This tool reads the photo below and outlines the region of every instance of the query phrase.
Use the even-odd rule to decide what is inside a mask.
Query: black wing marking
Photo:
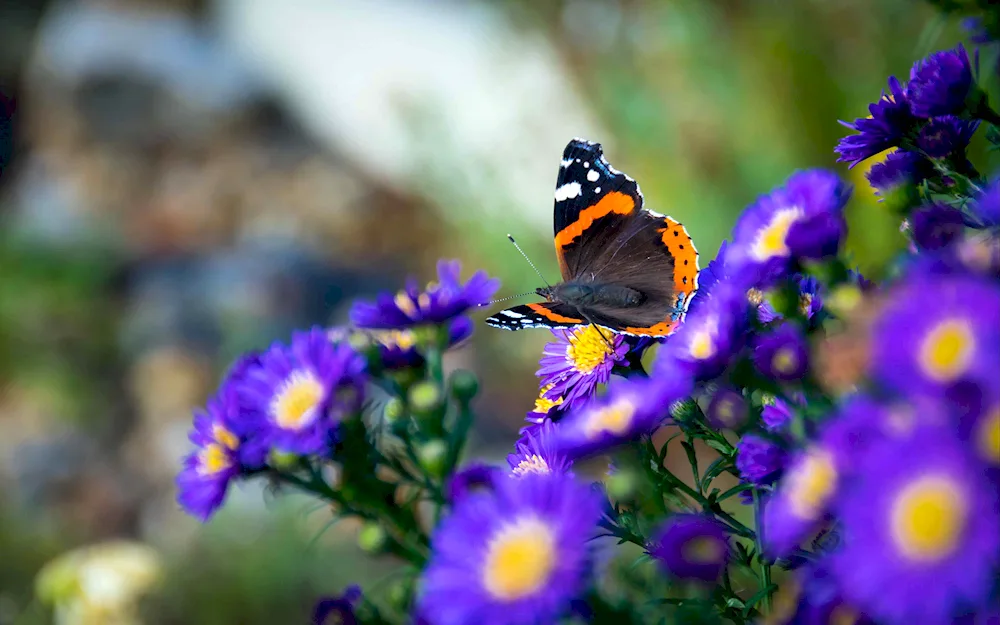
[[[528,328],[546,327],[551,328],[563,328],[579,326],[587,323],[572,306],[556,302],[542,302],[518,306],[501,311],[489,317],[485,321],[489,326],[513,331]]]
[[[574,138],[565,148],[561,162],[555,191],[554,230],[557,256],[564,281],[572,280],[595,268],[594,260],[601,250],[619,237],[632,219],[640,213],[644,198],[635,180],[613,168],[605,158],[600,144]]]

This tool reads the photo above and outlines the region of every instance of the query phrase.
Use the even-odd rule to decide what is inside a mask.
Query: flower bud
[[[825,302],[826,307],[837,317],[845,317],[856,309],[862,302],[863,298],[861,289],[857,286],[852,284],[843,284],[834,288],[830,293]]]
[[[605,480],[605,486],[608,496],[614,500],[622,501],[631,499],[636,492],[637,482],[635,474],[629,469],[616,471],[608,476]]]
[[[405,414],[405,407],[401,399],[397,397],[392,397],[387,402],[385,406],[383,415],[386,423],[393,424],[399,421]]]
[[[457,370],[451,376],[451,390],[454,397],[460,401],[467,402],[473,398],[478,391],[479,383],[477,377],[471,372],[467,370]]]
[[[358,544],[361,549],[369,553],[379,553],[384,547],[386,542],[387,536],[385,531],[379,523],[375,522],[368,522],[362,526],[358,534]]]
[[[424,381],[416,384],[410,389],[409,396],[409,400],[413,410],[419,414],[428,414],[433,412],[442,406],[442,394],[438,386],[431,382]]]
[[[430,475],[438,477],[442,475],[448,450],[445,442],[440,439],[435,439],[425,443],[418,448],[417,453],[420,463],[424,470]]]

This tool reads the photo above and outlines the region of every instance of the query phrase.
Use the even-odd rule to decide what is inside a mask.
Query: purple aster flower
[[[294,334],[290,345],[275,343],[261,355],[259,366],[252,369],[240,387],[241,402],[267,426],[271,445],[281,451],[303,454],[317,454],[326,452],[334,441],[339,420],[361,408],[364,388],[364,360],[345,343],[332,344],[323,328],[315,327],[309,331]]]
[[[611,386],[607,395],[591,402],[569,415],[559,423],[554,435],[556,449],[573,459],[603,452],[613,447],[655,430],[669,417],[670,404],[688,395],[691,389],[690,379],[678,376],[665,381],[647,379],[622,381]]]
[[[551,331],[556,339],[545,346],[537,375],[541,380],[541,387],[552,386],[545,394],[550,397],[561,397],[567,409],[580,405],[592,397],[598,384],[606,384],[615,365],[624,362],[629,346],[621,335],[590,324],[567,330],[555,329]]]
[[[905,150],[897,149],[887,155],[884,160],[872,165],[866,176],[871,185],[879,195],[886,196],[895,188],[905,185],[917,185],[934,172],[930,162],[918,153]]]
[[[961,113],[966,108],[966,100],[974,84],[969,58],[963,46],[959,44],[955,49],[937,52],[916,63],[912,68],[907,89],[911,110],[915,116],[927,118]]]
[[[747,402],[740,391],[728,386],[723,386],[715,391],[706,410],[706,416],[709,423],[714,427],[720,429],[728,428],[734,430],[739,430],[746,424],[749,418],[749,407]]]
[[[197,449],[185,458],[182,469],[176,480],[178,491],[177,500],[184,510],[204,523],[223,503],[229,484],[241,473],[240,454],[241,440],[233,424],[240,421],[238,397],[232,384],[222,386],[217,396],[208,401],[205,412],[195,413],[194,428],[189,437]]]
[[[1000,227],[1000,178],[996,178],[989,183],[974,199],[968,206],[970,217],[969,225],[976,228],[995,228]]]
[[[866,293],[874,290],[877,286],[873,281],[869,280],[857,270],[848,270],[848,282],[855,285],[864,293]]]
[[[566,474],[532,475],[516,480],[498,480],[495,491],[472,494],[457,502],[452,514],[437,527],[432,538],[432,556],[423,577],[423,590],[418,599],[418,613],[432,618],[437,625],[460,625],[468,623],[506,623],[555,622],[569,611],[572,602],[584,592],[589,582],[593,557],[592,544],[603,509],[602,499],[596,491]]]
[[[932,424],[919,424],[904,435],[879,439],[868,448],[836,508],[843,528],[843,546],[831,559],[831,566],[846,600],[880,622],[909,623],[951,623],[958,610],[986,608],[1000,558],[1000,520],[997,490],[949,428]]]
[[[910,231],[914,242],[921,250],[936,250],[946,247],[961,237],[965,227],[963,214],[958,210],[942,204],[935,203],[916,210],[911,216],[911,226]]]
[[[394,295],[384,293],[377,296],[375,302],[357,301],[352,307],[350,317],[353,324],[362,328],[400,329],[426,324],[436,324],[451,320],[463,314],[471,308],[486,304],[499,287],[499,281],[488,277],[484,271],[476,272],[464,285],[460,280],[460,261],[442,261],[438,262],[437,268],[439,280],[421,291],[414,279],[409,280],[405,288]]]
[[[446,499],[450,502],[454,502],[467,496],[471,493],[481,489],[492,490],[500,472],[499,468],[478,462],[474,462],[454,473],[447,482],[445,489]]]
[[[845,137],[840,141],[835,150],[838,155],[838,162],[848,162],[852,167],[862,161],[888,149],[899,146],[903,138],[913,129],[917,121],[911,113],[905,89],[898,79],[890,77],[888,81],[889,93],[883,92],[879,100],[869,106],[870,116],[866,118],[859,118],[851,123],[841,121],[840,123],[858,134]]]
[[[780,432],[786,429],[794,416],[790,406],[786,402],[779,398],[774,398],[771,403],[764,404],[761,416],[761,420],[764,426],[768,431],[775,432]]]
[[[734,281],[727,280],[716,284],[707,300],[699,307],[696,315],[689,314],[681,328],[667,342],[661,350],[654,365],[654,377],[665,378],[676,376],[693,377],[699,380],[709,380],[721,373],[744,344],[749,304],[747,298],[747,289]]]
[[[994,385],[984,387],[971,382],[964,382],[953,385],[946,394],[945,401],[947,406],[952,409],[957,420],[959,436],[991,471],[1000,470],[1000,381],[995,381]]]
[[[809,346],[803,333],[793,323],[783,323],[775,329],[759,336],[755,339],[752,360],[757,370],[766,377],[781,382],[788,382],[802,379],[809,367]]]
[[[979,120],[969,121],[950,115],[932,118],[922,127],[917,136],[916,144],[928,157],[938,159],[946,158],[955,154],[963,154],[979,125]]]
[[[358,622],[354,612],[354,606],[361,598],[362,592],[359,586],[353,585],[345,589],[342,595],[333,597],[326,597],[317,602],[314,608],[312,623],[316,625],[357,625]]]
[[[761,197],[741,214],[734,228],[733,241],[727,257],[734,265],[754,274],[753,284],[762,288],[770,285],[787,274],[796,258],[822,258],[836,253],[846,233],[846,223],[843,216],[843,210],[852,190],[833,172],[818,169],[795,172],[784,185]]]
[[[515,477],[522,477],[529,474],[569,473],[572,465],[568,458],[558,451],[556,437],[556,424],[547,421],[536,428],[529,428],[522,432],[522,436],[515,444],[515,452],[508,455],[507,460],[510,467],[510,474]]]
[[[898,391],[915,395],[942,394],[950,385],[966,380],[989,384],[996,378],[1000,348],[1000,288],[993,282],[966,275],[941,275],[916,273],[897,289],[875,322],[873,331],[872,366],[874,376],[886,386]]]
[[[718,282],[729,279],[729,269],[726,261],[728,242],[723,240],[715,258],[704,268],[698,274],[698,289],[689,304],[687,311],[687,317],[693,316],[709,297],[714,287]]]
[[[716,581],[728,562],[730,548],[726,534],[722,526],[712,518],[701,514],[678,514],[669,518],[657,532],[647,551],[655,559],[666,574],[681,579],[699,580],[710,583]]]
[[[744,481],[757,485],[767,485],[773,483],[780,473],[786,460],[786,452],[781,446],[770,440],[761,436],[753,434],[744,435],[738,444],[735,463],[736,467]]]
[[[380,363],[385,369],[392,370],[414,367],[422,367],[425,363],[425,359],[418,347],[417,332],[411,328],[401,329],[362,329],[344,332],[344,338],[353,334],[363,335],[378,347]],[[446,322],[448,329],[448,348],[455,346],[471,336],[473,329],[473,322],[467,317],[461,316]],[[331,335],[335,342],[340,333]]]
[[[788,580],[783,586],[791,588],[793,596],[786,607],[786,599],[779,594],[775,597],[772,615],[779,614],[785,618],[775,619],[778,623],[801,625],[875,625],[872,620],[845,602],[831,574],[821,562],[809,565],[798,570],[795,578]]]

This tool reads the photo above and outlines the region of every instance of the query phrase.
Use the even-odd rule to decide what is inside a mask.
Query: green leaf
[[[747,600],[742,613],[744,618],[748,617],[753,610],[757,603],[759,603],[765,596],[770,594],[777,590],[778,586],[776,584],[772,584],[759,590]]]
[[[712,439],[709,439],[704,442],[710,447],[718,451],[722,454],[727,457],[731,455],[733,451],[733,447],[727,442],[725,443],[721,441]]]
[[[685,451],[692,471],[692,475],[696,478],[700,475],[699,471],[697,458],[695,450],[689,439],[681,442],[681,445]]]
[[[729,498],[734,496],[744,491],[752,490],[752,485],[748,484],[740,484],[729,489],[718,497],[718,501],[724,501]]]
[[[732,462],[726,457],[721,457],[715,460],[709,466],[702,478],[702,490],[706,489],[716,477],[729,468]]]

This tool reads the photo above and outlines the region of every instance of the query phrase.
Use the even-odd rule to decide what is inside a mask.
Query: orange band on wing
[[[674,272],[673,279],[675,291],[691,294],[697,289],[698,263],[698,253],[689,235],[683,226],[669,217],[664,217],[666,227],[656,230],[662,235],[661,239],[674,259]]]
[[[623,193],[615,191],[608,193],[597,203],[581,211],[577,220],[567,226],[555,235],[555,243],[558,254],[561,249],[569,244],[593,224],[595,220],[612,213],[626,216],[635,210],[635,203],[632,197]]]
[[[679,322],[669,319],[647,328],[637,327],[625,327],[622,331],[629,333],[638,335],[662,337],[672,334],[678,325]]]
[[[558,323],[582,323],[583,320],[560,315],[547,308],[541,304],[527,304],[528,308],[545,318]]]

